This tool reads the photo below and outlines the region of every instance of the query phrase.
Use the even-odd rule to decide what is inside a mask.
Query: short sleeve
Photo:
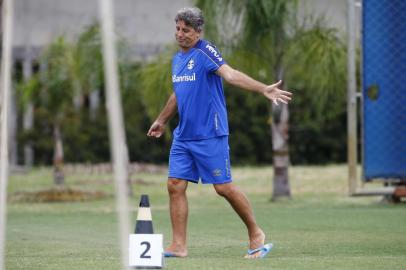
[[[217,71],[220,66],[226,63],[218,49],[213,45],[209,43],[203,44],[200,49],[205,59],[204,64],[205,62],[205,69],[210,72],[214,72]]]

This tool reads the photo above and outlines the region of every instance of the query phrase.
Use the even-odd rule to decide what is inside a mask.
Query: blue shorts
[[[228,136],[221,136],[202,140],[180,141],[173,138],[169,159],[169,178],[176,178],[198,183],[200,178],[203,184],[222,184],[232,182],[231,174],[228,139]]]

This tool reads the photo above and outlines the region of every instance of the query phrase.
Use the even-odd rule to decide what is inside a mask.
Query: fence
[[[400,0],[364,0],[362,7],[363,13],[362,57],[363,85],[362,89],[363,103],[363,154],[364,158],[363,167],[364,180],[396,178],[406,179],[406,56],[406,1]]]

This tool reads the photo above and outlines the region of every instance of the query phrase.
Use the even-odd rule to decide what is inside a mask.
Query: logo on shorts
[[[217,169],[213,170],[213,176],[221,176],[222,171],[220,169]]]
[[[231,174],[230,169],[231,171],[230,167],[230,163],[228,159],[225,159],[226,173],[227,177],[230,177]]]

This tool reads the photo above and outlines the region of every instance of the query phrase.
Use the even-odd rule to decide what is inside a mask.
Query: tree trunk
[[[276,201],[277,199],[282,197],[291,198],[288,169],[290,164],[288,139],[289,135],[289,112],[288,105],[279,102],[279,106],[272,103],[272,136],[273,158],[274,177],[273,178],[273,189],[271,201]],[[283,78],[283,71],[279,64],[276,72],[278,80]],[[280,87],[282,90],[286,86],[283,82]]]
[[[73,103],[74,107],[78,112],[83,106],[83,95],[80,82],[79,80],[75,80],[73,84],[74,86],[74,92]]]
[[[61,186],[65,184],[65,180],[63,168],[64,160],[63,145],[62,138],[59,125],[58,124],[54,124],[54,140],[55,144],[54,151],[54,158],[53,162],[54,166],[54,184],[58,186]]]
[[[27,131],[31,130],[33,127],[33,121],[34,107],[32,102],[29,102],[26,107],[23,117],[23,128],[26,132]],[[33,149],[32,142],[27,142],[24,146],[24,164],[25,166],[32,167],[34,163],[34,153]]]
[[[28,44],[25,48],[25,54],[23,64],[23,73],[24,81],[28,81],[32,76],[33,66],[32,59],[33,57],[31,48]],[[34,107],[32,102],[29,102],[26,107],[23,116],[23,127],[24,131],[30,131],[33,127],[33,115]],[[30,167],[34,164],[34,154],[33,149],[32,142],[27,142],[24,146],[24,165]]]
[[[89,116],[91,120],[95,120],[96,119],[98,110],[100,106],[100,91],[96,89],[96,90],[91,91],[89,97],[89,104],[90,102],[89,109]]]
[[[11,91],[9,97],[9,101],[8,128],[9,152],[9,165],[12,167],[16,167],[18,164],[18,157],[17,128],[18,125],[17,120],[17,109],[15,92],[13,88],[14,87],[11,87]]]

